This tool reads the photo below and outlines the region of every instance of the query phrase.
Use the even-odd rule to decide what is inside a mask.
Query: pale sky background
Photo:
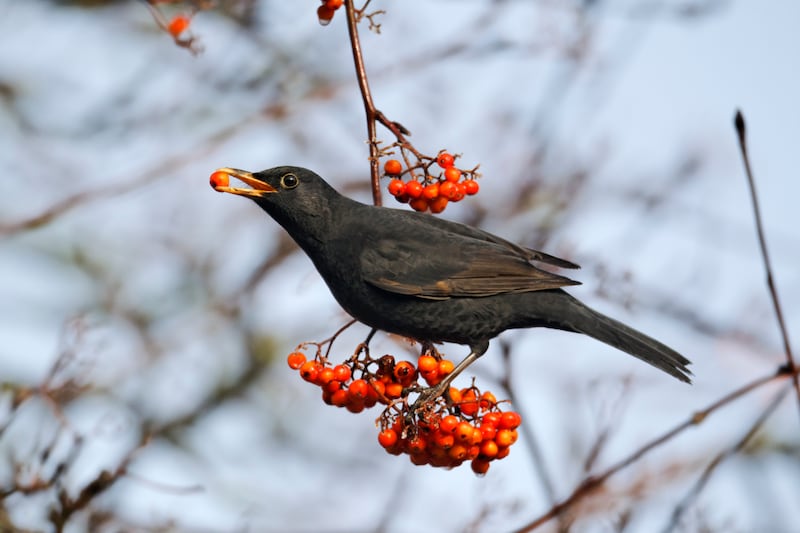
[[[756,239],[750,203],[732,124],[736,108],[744,110],[764,222],[789,331],[800,331],[800,244],[796,208],[800,195],[799,2],[711,2],[712,12],[689,20],[676,16],[671,2],[651,2],[661,14],[634,16],[643,2],[599,3],[584,22],[596,29],[585,62],[576,69],[559,54],[577,25],[571,2],[374,1],[386,10],[381,35],[361,34],[377,106],[413,131],[412,142],[428,153],[444,147],[463,154],[465,166],[480,163],[484,178],[477,200],[448,208],[446,218],[468,220],[476,206],[488,211],[480,226],[523,244],[538,244],[543,227],[556,223],[545,250],[581,263],[573,295],[673,346],[694,361],[695,384],[689,388],[593,340],[551,331],[509,332],[519,407],[536,433],[559,497],[567,496],[583,476],[579,461],[606,423],[615,429],[597,464],[606,467],[738,386],[774,370],[783,358]],[[354,81],[343,12],[325,29],[315,21],[316,2],[258,2],[257,26],[247,31],[212,13],[201,13],[192,24],[205,49],[195,58],[158,31],[143,4],[132,2],[87,10],[41,1],[0,0],[0,228],[34,215],[73,193],[149,180],[148,185],[81,206],[41,228],[0,237],[0,375],[4,383],[40,384],[64,343],[65,325],[80,316],[89,326],[72,371],[98,387],[66,408],[75,428],[89,437],[66,481],[78,489],[132,445],[140,416],[169,419],[189,410],[246,366],[248,353],[235,326],[213,313],[209,294],[224,302],[277,243],[280,229],[251,202],[211,192],[206,177],[219,165],[257,170],[285,163],[312,167],[339,187],[367,177],[363,111]],[[218,406],[181,433],[176,442],[160,440],[147,447],[131,467],[137,476],[118,483],[97,502],[142,528],[175,520],[180,531],[373,531],[390,501],[397,514],[384,522],[387,531],[461,531],[490,505],[479,531],[507,531],[524,524],[549,508],[523,440],[482,479],[465,467],[451,471],[415,467],[378,449],[372,411],[358,416],[323,405],[316,391],[287,369],[282,359],[297,343],[327,337],[346,320],[306,257],[295,254],[264,277],[244,304],[244,328],[271,338],[279,359],[247,394]],[[762,446],[790,450],[732,458],[720,468],[690,514],[689,530],[702,521],[721,531],[790,531],[799,519],[797,399],[789,397],[767,424]],[[745,397],[611,479],[619,492],[648,472],[654,487],[626,531],[659,531],[710,458],[739,439],[777,390],[770,386]],[[0,436],[0,485],[10,482],[13,461],[23,461],[52,438],[55,422],[45,404],[25,404]],[[46,497],[13,498],[4,503],[19,527],[46,528]],[[112,310],[134,309],[153,319],[152,334],[165,350],[151,359],[135,329]],[[591,169],[590,181],[568,198],[571,210],[550,212],[548,195],[581,169]],[[499,389],[491,378],[502,372],[497,341],[474,369],[484,388]],[[505,214],[532,173],[544,183],[543,194],[510,218]],[[372,350],[411,356],[405,347],[378,335]],[[575,531],[613,531],[608,517],[576,523]],[[337,350],[346,355],[367,332],[363,327],[344,336]],[[429,60],[454,41],[466,45],[460,53]],[[75,266],[78,255],[110,277]],[[451,359],[466,355],[464,347],[446,346]],[[687,312],[713,328],[691,327]],[[692,466],[685,473],[665,471],[674,463]],[[686,159],[699,165],[680,178]],[[286,118],[263,113],[278,105]],[[366,201],[365,189],[347,192]]]

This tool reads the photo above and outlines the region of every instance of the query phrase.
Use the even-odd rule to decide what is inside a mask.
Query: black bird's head
[[[310,170],[301,167],[281,166],[253,173],[243,170],[225,167],[218,169],[212,176],[212,186],[219,192],[225,192],[250,198],[286,229],[293,238],[303,246],[301,240],[307,237],[320,238],[330,226],[333,214],[343,197],[317,174]],[[215,182],[214,177],[219,173],[227,175],[247,185],[247,187],[230,186],[227,181]]]

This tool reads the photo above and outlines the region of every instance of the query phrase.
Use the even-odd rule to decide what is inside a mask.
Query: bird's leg
[[[436,385],[422,390],[413,405],[412,410],[413,411],[422,406],[429,401],[442,395],[448,391],[453,380],[464,370],[484,354],[488,349],[489,345],[489,341],[484,341],[479,344],[470,346],[471,351],[453,370]]]

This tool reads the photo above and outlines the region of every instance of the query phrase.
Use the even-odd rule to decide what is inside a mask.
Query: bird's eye
[[[290,173],[285,175],[281,177],[280,184],[282,188],[287,189],[292,189],[296,187],[299,183],[299,179],[295,175]]]

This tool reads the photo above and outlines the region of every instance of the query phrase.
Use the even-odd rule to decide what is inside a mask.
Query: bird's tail
[[[642,360],[682,381],[690,383],[691,372],[687,366],[692,363],[686,358],[674,350],[650,337],[616,320],[602,314],[592,309],[563,291],[557,291],[566,296],[570,311],[566,313],[565,320],[559,324],[558,328],[574,331],[585,334]]]

